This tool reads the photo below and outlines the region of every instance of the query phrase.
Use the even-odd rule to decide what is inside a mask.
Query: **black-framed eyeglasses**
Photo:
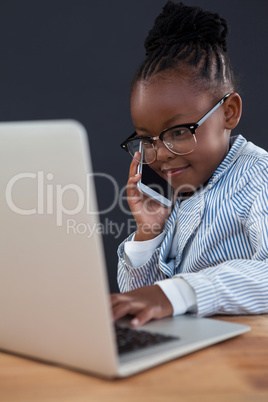
[[[228,93],[196,123],[176,125],[168,128],[163,131],[157,136],[153,137],[147,136],[138,136],[136,132],[130,135],[120,146],[133,157],[137,151],[141,153],[141,159],[137,161],[143,164],[151,164],[156,158],[157,147],[155,146],[154,141],[161,140],[168,150],[177,155],[186,155],[194,151],[197,143],[195,134],[198,127],[200,127],[211,115],[214,112],[221,106],[230,95],[230,93]]]

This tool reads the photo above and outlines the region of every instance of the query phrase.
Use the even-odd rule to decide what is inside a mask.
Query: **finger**
[[[119,304],[113,307],[113,317],[114,321],[115,321],[123,317],[128,314],[129,314],[129,310],[130,308],[127,302],[123,304]]]
[[[137,203],[142,200],[142,195],[137,186],[137,184],[140,179],[141,175],[140,174],[134,177],[131,177],[128,181],[126,189],[127,193],[127,197],[128,203],[132,204],[132,205]]]
[[[127,193],[127,198],[131,197],[140,196],[140,193],[137,187],[137,184],[141,177],[141,173],[138,173],[138,168],[139,162],[133,158],[132,162],[130,166],[129,174],[129,178],[127,184],[127,189],[126,187]],[[134,156],[138,159],[140,158],[140,153],[136,152]],[[139,200],[133,200],[135,202]]]
[[[130,324],[135,327],[138,327],[146,323],[152,319],[154,318],[158,318],[154,307],[147,307],[141,311],[131,320]]]
[[[113,293],[115,294],[111,294],[110,297],[111,306],[115,306],[116,304],[120,303],[120,302],[122,298],[121,296],[123,295],[119,293]]]
[[[133,315],[139,312],[141,309],[140,303],[131,301],[125,301],[122,303],[118,304],[113,307],[113,316],[114,320],[116,320],[125,316],[128,314],[132,314]]]
[[[126,293],[114,293],[110,295],[110,301],[112,306],[116,306],[118,304],[127,302],[131,300],[131,297],[129,296],[129,292],[124,292]]]
[[[134,156],[130,165],[129,173],[129,177],[132,177],[136,175],[137,173],[139,163],[138,160],[140,160],[140,153],[138,152],[136,152]]]
[[[134,183],[135,185],[135,189],[136,187],[136,183],[140,180],[141,176],[141,174],[140,173],[136,173],[135,176],[131,176],[128,180],[127,185],[127,189],[129,188],[131,189],[133,185]]]

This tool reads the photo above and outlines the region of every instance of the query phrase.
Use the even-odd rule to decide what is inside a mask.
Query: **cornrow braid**
[[[140,66],[135,75],[132,82],[132,87],[138,80],[148,80],[155,74],[167,70],[174,70],[186,74],[191,74],[192,80],[197,86],[216,92],[219,88],[219,84],[223,85],[235,91],[236,85],[232,68],[227,53],[227,47],[226,38],[228,34],[228,27],[226,21],[216,13],[205,11],[199,7],[186,6],[181,2],[176,4],[172,1],[168,1],[164,7],[162,12],[156,19],[153,27],[149,32],[144,44],[146,52],[146,58]]]

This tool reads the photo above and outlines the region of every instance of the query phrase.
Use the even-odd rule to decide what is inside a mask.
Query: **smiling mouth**
[[[185,172],[190,165],[187,166],[179,168],[167,169],[163,169],[162,172],[163,173],[169,178],[173,178],[179,176]]]

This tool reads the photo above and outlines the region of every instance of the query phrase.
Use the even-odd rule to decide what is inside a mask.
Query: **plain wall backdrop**
[[[129,83],[136,68],[144,56],[144,40],[156,17],[161,11],[166,1],[162,0],[45,0],[2,0],[0,4],[0,121],[10,121],[71,118],[79,120],[88,129],[94,168],[95,172],[108,174],[116,180],[121,190],[126,183],[130,158],[118,146],[133,130],[129,108]],[[228,50],[235,72],[240,77],[240,85],[243,102],[243,117],[233,134],[243,134],[247,139],[268,150],[268,142],[266,120],[268,108],[267,93],[267,78],[268,54],[267,48],[268,26],[267,22],[268,8],[268,0],[227,0],[219,2],[212,0],[184,0],[186,5],[196,5],[219,14],[226,19],[230,27],[228,42]],[[109,213],[101,215],[101,221],[105,232],[104,239],[111,291],[116,291],[117,247],[133,227],[132,217],[117,204]],[[97,193],[100,211],[110,207],[114,200],[113,184],[106,179],[96,179]],[[127,208],[125,200],[122,205]]]

